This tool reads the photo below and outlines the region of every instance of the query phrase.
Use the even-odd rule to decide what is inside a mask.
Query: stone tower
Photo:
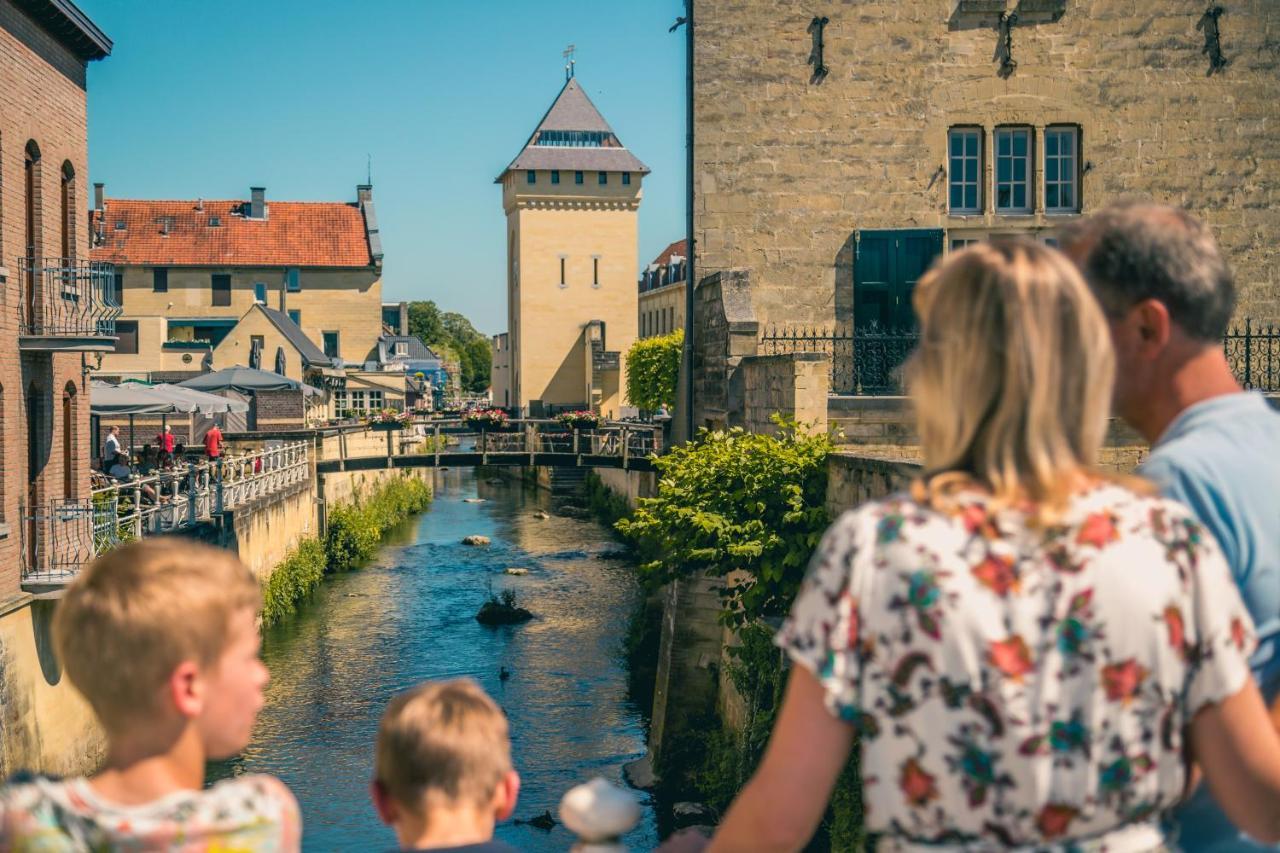
[[[637,336],[637,218],[643,177],[650,170],[625,148],[575,79],[570,77],[518,155],[495,181],[502,185],[507,224],[507,278],[510,368],[494,402],[535,417],[568,408],[589,408],[616,418],[624,401],[625,353]]]

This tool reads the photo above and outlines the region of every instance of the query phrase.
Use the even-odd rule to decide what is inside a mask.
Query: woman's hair
[[[1114,379],[1114,356],[1105,317],[1074,265],[1057,251],[1027,239],[1015,238],[978,243],[947,256],[919,279],[913,301],[921,325],[920,343],[906,366],[907,387],[914,402],[929,491],[934,497],[960,481],[978,480],[1001,504],[1031,499],[1051,512],[1064,506],[1082,471],[1093,466],[1105,435]]]

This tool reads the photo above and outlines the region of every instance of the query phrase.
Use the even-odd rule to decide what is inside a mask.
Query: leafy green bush
[[[321,582],[326,568],[326,550],[319,540],[309,538],[301,541],[272,572],[264,586],[262,617],[264,627],[272,625],[294,611],[299,603]]]
[[[594,470],[588,470],[584,483],[587,505],[597,519],[606,526],[616,526],[617,522],[630,515],[631,510],[625,498],[609,489]]]
[[[617,528],[641,548],[642,553],[658,555],[642,565],[642,572],[656,584],[706,571],[720,577],[743,571],[744,577],[723,587],[726,623],[739,624],[785,613],[797,591],[809,559],[830,519],[824,505],[827,482],[826,458],[833,447],[827,437],[799,434],[795,424],[775,418],[781,429],[778,436],[749,433],[737,428],[727,432],[702,430],[695,442],[679,446],[654,461],[661,473],[657,497],[642,499],[632,517],[618,521]]]
[[[330,513],[325,540],[325,548],[329,571],[345,571],[359,566],[373,557],[383,535],[393,526],[413,514],[425,510],[431,502],[431,490],[429,485],[420,479],[409,477],[399,477],[385,483],[360,502],[338,507]]]
[[[669,407],[675,405],[684,331],[678,330],[668,335],[639,339],[633,343],[627,354],[626,371],[627,397],[630,404],[644,411],[654,411],[665,405]]]

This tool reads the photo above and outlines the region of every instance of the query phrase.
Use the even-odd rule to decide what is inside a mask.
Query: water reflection
[[[555,808],[564,790],[597,774],[621,785],[621,766],[644,753],[642,713],[628,701],[620,641],[639,592],[630,566],[596,556],[614,546],[607,532],[594,522],[558,517],[534,518],[536,509],[550,509],[546,495],[514,483],[479,482],[471,471],[457,469],[437,473],[437,498],[430,510],[398,531],[370,567],[328,580],[302,615],[268,632],[263,655],[272,673],[267,702],[252,743],[241,758],[214,769],[213,775],[262,771],[278,775],[293,789],[302,806],[307,850],[394,848],[394,836],[378,823],[366,796],[377,720],[390,695],[423,679],[465,675],[475,678],[500,703],[510,717],[514,757],[524,781],[517,816],[530,817]],[[495,591],[511,587],[537,618],[521,626],[485,629],[473,620],[490,584]],[[498,837],[523,850],[567,850],[573,838],[560,826],[550,832],[509,824],[499,828]],[[657,837],[652,811],[647,808],[641,824],[626,840],[630,849],[651,849]],[[460,545],[461,537],[471,534],[489,535],[493,543],[485,549]],[[505,576],[507,567],[528,568],[527,576]],[[501,666],[512,673],[508,681],[498,679]],[[485,503],[463,503],[478,494]]]

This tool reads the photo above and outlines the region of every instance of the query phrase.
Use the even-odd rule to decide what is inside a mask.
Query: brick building
[[[375,357],[383,325],[381,290],[382,249],[370,186],[360,185],[354,203],[268,201],[264,188],[251,188],[249,201],[222,200],[162,201],[106,198],[97,184],[90,224],[94,259],[115,264],[114,292],[124,312],[117,324],[119,346],[103,360],[102,374],[176,381],[198,374],[209,353],[214,369],[249,363],[249,342],[265,335],[260,327],[233,340],[232,330],[245,319],[269,328],[296,327],[286,338],[305,337],[318,346],[324,358],[359,365]],[[262,355],[262,368],[272,370],[277,347],[284,346],[295,376],[301,354],[278,342]],[[258,305],[272,309],[270,316],[254,310]]]
[[[52,532],[50,518],[76,516],[72,508],[88,504],[90,443],[85,361],[114,345],[112,321],[118,312],[109,303],[110,272],[90,262],[83,190],[87,178],[86,65],[111,53],[111,41],[71,3],[53,0],[0,0],[0,604],[21,595],[21,576],[77,556],[85,525],[75,525],[77,533]]]
[[[48,643],[52,602],[32,598],[34,593],[51,591],[64,581],[61,571],[92,555],[92,523],[89,513],[88,366],[112,344],[115,310],[109,302],[110,271],[90,264],[83,189],[88,176],[86,108],[86,64],[110,55],[113,43],[69,0],[0,0],[0,721],[0,778],[24,768],[63,774],[90,771],[102,758],[102,745],[88,707],[62,676]]]
[[[1211,224],[1238,275],[1241,317],[1280,321],[1280,11],[1273,0],[1239,0],[1215,15],[1199,0],[881,0],[811,4],[790,0],[697,0],[695,12],[695,266],[699,278],[734,267],[749,270],[754,311],[761,322],[912,324],[908,298],[916,277],[938,253],[993,234],[1024,233],[1049,241],[1059,223],[1131,194],[1186,206]]]

